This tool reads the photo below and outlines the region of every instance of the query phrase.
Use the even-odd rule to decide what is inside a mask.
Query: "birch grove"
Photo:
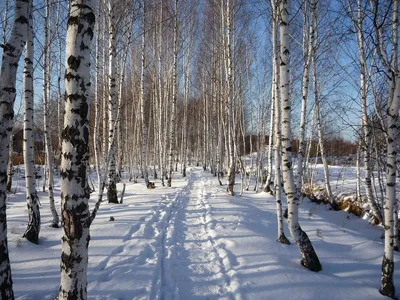
[[[126,187],[137,183],[145,193],[174,193],[183,177],[191,185],[193,171],[208,173],[213,184],[221,189],[232,203],[255,193],[265,202],[273,194],[279,247],[299,247],[302,266],[314,272],[322,271],[324,263],[317,255],[319,244],[312,245],[314,231],[301,228],[303,202],[312,201],[327,204],[327,210],[353,212],[378,228],[383,240],[380,294],[396,299],[395,269],[396,253],[400,248],[398,179],[400,168],[398,156],[399,143],[400,75],[398,67],[399,1],[360,0],[304,1],[275,0],[256,2],[240,0],[136,0],[99,0],[39,1],[5,0],[0,5],[1,22],[0,131],[0,299],[13,299],[10,259],[8,250],[6,206],[8,195],[14,197],[24,189],[27,206],[23,237],[40,246],[44,227],[62,227],[61,279],[58,299],[87,299],[90,226],[104,205],[117,210],[122,207]],[[354,190],[343,190],[348,170],[353,170]],[[14,102],[24,108],[24,118],[17,118]],[[48,187],[46,196],[36,191],[40,184]],[[20,178],[24,180],[24,188],[18,185]],[[94,201],[92,211],[89,204],[91,197]],[[17,68],[23,58],[24,67]]]

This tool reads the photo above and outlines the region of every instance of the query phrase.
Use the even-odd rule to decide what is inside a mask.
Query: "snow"
[[[123,205],[103,203],[91,228],[91,239],[89,247],[88,288],[89,299],[293,299],[385,299],[379,292],[381,263],[383,252],[382,227],[369,225],[367,221],[343,211],[330,211],[326,205],[320,205],[304,200],[300,207],[300,223],[311,239],[324,269],[318,273],[311,272],[301,266],[299,250],[290,237],[292,245],[288,246],[275,242],[277,229],[274,197],[266,193],[244,192],[243,196],[239,196],[239,175],[235,189],[237,196],[227,196],[224,186],[219,186],[217,179],[199,168],[191,168],[186,179],[175,173],[172,188],[162,187],[157,180],[155,189],[146,189],[143,182],[135,183],[127,182]],[[9,196],[7,212],[10,256],[16,299],[54,299],[58,292],[60,278],[59,271],[61,229],[50,228],[51,216],[46,193],[40,192],[42,223],[39,245],[34,245],[21,238],[27,223],[27,213],[22,179],[18,180],[18,192]],[[56,204],[59,209],[59,183],[55,181]],[[395,272],[394,283],[399,291],[400,276]],[[396,269],[399,262],[399,253],[395,253]],[[289,233],[285,224],[285,233],[289,238]],[[117,188],[122,191],[122,183]],[[93,195],[92,208],[95,201]]]

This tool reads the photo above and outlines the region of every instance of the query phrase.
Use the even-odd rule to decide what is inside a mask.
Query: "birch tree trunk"
[[[11,132],[9,143],[9,156],[7,170],[8,177],[7,180],[6,190],[9,194],[11,192],[12,184],[13,163],[12,159],[13,153],[13,142],[14,138],[13,137],[13,133]],[[8,23],[8,16],[9,4],[8,0],[6,0],[5,3],[4,12],[4,16],[2,22],[2,28],[3,26],[2,35],[2,43],[5,44],[6,42],[6,34]]]
[[[398,226],[394,222],[394,209],[396,198],[396,169],[397,147],[398,125],[400,102],[400,77],[398,73],[395,82],[396,80],[396,88],[394,94],[393,100],[388,109],[388,123],[387,154],[386,197],[384,207],[384,215],[385,243],[384,254],[382,264],[382,272],[380,292],[384,295],[394,298],[395,296],[395,287],[393,282],[394,264],[394,226]]]
[[[12,128],[13,116],[14,118],[13,108],[16,95],[16,74],[20,57],[26,42],[28,27],[28,13],[31,5],[31,1],[19,0],[15,0],[14,5],[14,23],[8,40],[3,47],[0,76],[0,298],[6,300],[14,298],[10,265],[8,250],[6,212],[6,199],[7,195],[6,191],[8,154],[10,137]]]
[[[11,131],[11,133],[9,141],[9,158],[7,168],[7,182],[6,189],[7,193],[11,193],[12,189],[12,185],[13,167],[13,159],[12,161],[14,142],[14,135]]]
[[[289,96],[290,85],[289,76],[289,57],[290,53],[289,48],[289,8],[287,0],[279,0],[280,26],[280,89],[282,120],[281,119],[282,133],[282,162],[283,182],[288,204],[288,224],[290,232],[292,236],[299,248],[302,257],[301,264],[312,271],[319,272],[322,268],[317,255],[307,234],[302,230],[298,221],[298,210],[299,200],[294,182],[292,157],[291,148],[291,115],[291,108]]]
[[[33,68],[34,53],[33,32],[33,23],[32,14],[30,11],[29,18],[29,24],[27,34],[27,39],[25,55],[24,72],[24,79],[23,83],[24,91],[25,113],[24,132],[24,153],[26,188],[26,196],[29,220],[28,223],[27,228],[23,236],[32,243],[38,244],[41,221],[40,218],[39,201],[35,186],[34,164],[33,147],[33,133],[32,129],[33,125]]]
[[[275,138],[274,134],[275,120],[274,122],[275,116],[276,106],[275,104],[274,87],[272,87],[271,95],[272,95],[271,99],[270,112],[270,123],[269,140],[267,161],[268,161],[267,177],[264,188],[264,192],[269,192],[271,191],[270,184],[271,186],[272,172],[272,161],[273,163],[272,157],[273,159],[272,153],[274,150],[274,142],[273,142]],[[274,32],[274,25],[276,21],[273,21],[273,29],[272,29]],[[276,74],[274,70],[272,71],[274,72],[273,77]],[[276,29],[275,27],[275,31],[276,33]]]
[[[95,114],[93,136],[93,144],[95,160],[95,165],[97,176],[98,190],[102,189],[101,188],[101,167],[100,152],[101,154],[99,135],[100,137],[100,122],[101,100],[100,87],[101,83],[100,76],[100,26],[101,22],[96,22],[96,38],[95,61],[95,65],[96,69],[95,78],[94,99],[95,103]],[[100,16],[100,4],[98,4],[97,16]]]
[[[168,178],[168,184],[167,182],[168,187],[171,187],[172,183],[173,159],[173,154],[175,147],[174,143],[175,141],[175,120],[176,106],[178,89],[177,81],[177,77],[178,43],[178,0],[175,0],[174,16],[173,43],[173,74],[172,93],[172,97],[170,123],[170,141],[168,165],[169,165],[168,170],[169,173]]]
[[[233,122],[232,107],[233,103],[232,78],[231,48],[231,22],[230,1],[226,1],[226,11],[224,20],[226,27],[225,54],[226,82],[225,81],[227,92],[226,109],[227,121],[227,125],[226,123],[228,141],[229,161],[227,180],[227,191],[229,195],[233,196],[234,192],[233,190],[235,182],[235,157],[234,153]],[[221,17],[224,17],[223,13]]]
[[[119,203],[118,201],[116,184],[117,180],[116,167],[116,147],[115,140],[113,137],[116,133],[114,132],[115,128],[114,124],[116,119],[116,100],[117,96],[116,89],[117,91],[116,80],[116,61],[117,51],[116,47],[117,41],[116,37],[115,10],[115,0],[109,0],[109,48],[109,119],[108,144],[108,148],[110,152],[108,155],[110,157],[108,175],[108,182],[107,197],[109,203]]]
[[[147,188],[150,188],[148,176],[148,157],[147,153],[148,143],[148,128],[145,117],[145,110],[144,87],[145,62],[146,41],[145,43],[146,35],[146,27],[145,29],[146,21],[146,1],[142,0],[143,15],[142,16],[142,32],[141,66],[140,91],[140,101],[141,123],[142,141],[141,146],[142,156],[141,154],[142,166],[142,170],[144,177],[145,184]]]
[[[367,86],[366,77],[367,69],[364,46],[365,41],[363,29],[364,12],[362,10],[362,0],[357,0],[357,18],[352,17],[354,28],[356,32],[357,44],[359,52],[360,68],[360,84],[361,106],[361,116],[362,136],[361,149],[363,154],[364,168],[365,191],[368,203],[369,203],[373,214],[380,222],[383,222],[383,217],[382,212],[374,196],[372,188],[372,173],[371,150],[371,129],[367,119]]]
[[[328,200],[332,207],[336,206],[333,199],[330,183],[329,174],[329,170],[326,157],[326,153],[325,146],[323,142],[323,135],[320,108],[320,104],[319,89],[317,77],[317,50],[318,46],[317,33],[317,4],[316,0],[311,0],[311,13],[313,28],[313,32],[311,37],[312,49],[311,54],[310,52],[311,57],[313,72],[314,105],[316,121],[317,123],[317,131],[321,157],[323,165],[324,173],[324,180],[325,188]]]
[[[315,36],[315,27],[316,25],[313,18],[310,23],[309,28],[308,45],[307,42],[307,36],[306,21],[304,21],[303,32],[303,53],[304,61],[302,77],[302,84],[301,89],[302,95],[301,110],[300,123],[299,144],[299,148],[297,158],[296,187],[299,199],[301,199],[302,191],[303,178],[304,168],[304,161],[306,146],[305,138],[306,134],[306,119],[308,96],[309,78],[311,57],[312,47]],[[306,19],[307,10],[305,8],[304,19]],[[312,1],[311,6],[316,6],[315,1]]]
[[[4,14],[2,22],[2,35],[1,39],[3,45],[4,44],[6,43],[6,34],[8,25],[8,21],[9,15],[8,17],[9,4],[9,0],[5,0],[4,5]]]
[[[87,299],[87,281],[88,247],[90,236],[89,231],[90,217],[88,203],[90,195],[87,183],[87,170],[89,142],[89,122],[88,118],[90,89],[90,46],[93,36],[95,17],[91,0],[71,0],[68,21],[66,41],[65,104],[64,126],[62,135],[61,187],[62,231],[61,280],[59,294],[59,299]]]
[[[290,245],[289,241],[286,237],[283,230],[282,202],[281,163],[282,156],[281,143],[281,109],[279,101],[279,75],[277,49],[276,25],[278,20],[277,16],[278,14],[278,8],[275,0],[271,0],[271,5],[273,10],[272,25],[272,36],[273,66],[272,91],[272,103],[275,107],[274,120],[271,119],[274,125],[274,132],[273,134],[275,138],[274,145],[274,156],[275,172],[274,189],[275,193],[277,217],[278,231],[278,237],[277,241],[284,244]]]
[[[50,227],[58,228],[59,218],[58,214],[55,207],[53,184],[54,180],[53,175],[54,170],[53,167],[53,155],[51,139],[49,130],[48,117],[49,107],[48,103],[49,91],[49,80],[48,80],[50,72],[48,57],[49,57],[48,52],[49,45],[48,38],[48,30],[49,8],[49,4],[48,0],[46,0],[45,4],[44,37],[43,67],[43,107],[44,111],[43,118],[44,134],[46,154],[46,158],[47,162],[46,164],[48,175],[48,193],[50,205],[50,209],[53,217]]]
[[[57,15],[56,27],[57,35],[58,51],[58,55],[57,82],[57,132],[58,138],[57,153],[61,153],[61,149],[62,137],[61,139],[62,121],[61,117],[62,111],[62,106],[61,108],[62,100],[63,96],[62,95],[61,83],[62,77],[62,54],[61,56],[62,50],[61,35],[60,30],[61,8],[61,1],[58,2]]]
[[[395,221],[398,219],[396,189],[397,167],[398,138],[399,128],[400,90],[400,74],[398,70],[397,60],[398,56],[398,10],[399,0],[393,0],[392,16],[392,53],[391,70],[386,70],[391,72],[391,81],[389,87],[389,106],[387,112],[387,148],[386,181],[386,197],[384,205],[384,226],[385,244],[382,265],[382,271],[380,292],[384,295],[395,299],[395,286],[393,282],[394,264],[394,249],[396,236],[394,227],[399,225]],[[378,8],[378,0],[375,7]],[[378,47],[380,46],[378,38]],[[391,86],[395,87],[394,91]],[[391,94],[393,95],[391,99]]]
[[[394,73],[399,77],[398,60],[398,29],[399,19],[398,14],[399,4],[399,0],[393,1],[392,18],[392,58],[391,65]],[[398,212],[399,204],[399,200],[394,197],[393,219],[394,217],[394,250],[399,251],[400,242],[399,237],[399,230],[398,226],[399,218]],[[399,96],[399,92],[396,93],[396,89],[394,92],[394,98]],[[399,82],[398,80],[392,81],[396,82],[395,88],[398,88]],[[393,99],[393,101],[399,101],[399,99]],[[398,159],[396,159],[396,164],[398,164]],[[397,165],[394,169],[398,170]]]

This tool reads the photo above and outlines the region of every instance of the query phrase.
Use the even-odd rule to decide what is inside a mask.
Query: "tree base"
[[[170,176],[167,181],[167,187],[171,187],[172,185],[172,179]]]
[[[267,184],[266,184],[263,191],[266,193],[271,193],[272,196],[273,194],[273,189],[271,189],[271,185],[274,183],[270,182]]]
[[[107,193],[108,203],[112,203],[119,204],[117,193],[116,184],[115,182],[110,182],[108,186]]]
[[[283,232],[276,241],[281,243],[284,244],[289,245],[291,244],[289,240],[287,238]]]
[[[233,196],[235,195],[233,190],[233,186],[232,185],[228,185],[227,189],[226,190],[228,194],[228,195]]]
[[[150,182],[147,184],[147,188],[150,189],[154,189],[155,187],[155,183],[154,182]]]
[[[33,225],[28,225],[28,227],[26,231],[23,236],[23,238],[25,238],[30,242],[35,244],[39,244],[39,231],[32,226]]]
[[[397,299],[395,295],[395,287],[393,283],[394,263],[393,261],[389,259],[384,255],[382,263],[382,271],[381,284],[380,293],[385,296],[389,297],[393,299]]]
[[[297,243],[298,246],[302,256],[301,265],[310,270],[314,272],[318,272],[322,270],[322,266],[321,265],[318,257],[308,236],[301,228],[298,229],[302,232],[300,232],[300,237]]]

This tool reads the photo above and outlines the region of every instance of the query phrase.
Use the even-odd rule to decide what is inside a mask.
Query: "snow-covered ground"
[[[379,294],[380,268],[383,253],[382,228],[342,211],[330,211],[326,205],[313,204],[306,200],[300,205],[300,223],[311,239],[324,269],[318,273],[311,272],[301,266],[299,251],[295,244],[288,246],[275,242],[277,229],[274,197],[264,193],[244,192],[243,196],[227,196],[224,186],[219,186],[217,179],[199,168],[191,168],[186,179],[175,174],[172,188],[163,187],[156,181],[156,189],[150,190],[145,188],[143,183],[127,183],[123,204],[109,204],[104,202],[91,228],[91,239],[89,247],[88,290],[89,299],[334,299],[386,299]],[[54,299],[58,292],[61,229],[49,228],[51,216],[46,194],[40,191],[42,223],[39,245],[34,245],[21,238],[28,223],[23,184],[20,180],[19,191],[8,198],[8,235],[15,295],[17,299]],[[398,297],[400,288],[400,276],[395,271],[395,281]],[[400,256],[396,252],[395,257],[397,271]],[[59,185],[56,181],[55,193],[59,196]],[[239,175],[235,189],[239,193]]]

